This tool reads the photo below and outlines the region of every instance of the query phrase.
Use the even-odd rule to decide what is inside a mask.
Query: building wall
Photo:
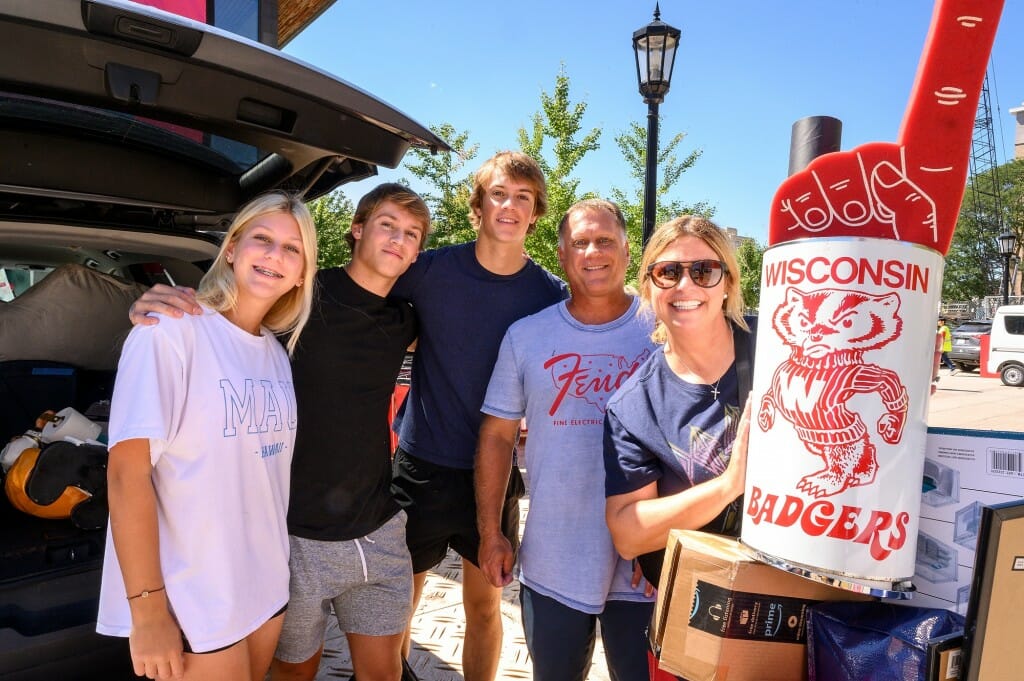
[[[747,241],[754,242],[754,239],[739,234],[737,229],[732,227],[724,227],[722,230],[728,238],[734,250],[738,250],[743,243]]]
[[[181,15],[197,21],[201,21],[256,41],[277,47],[277,10],[278,0],[136,0],[137,2]]]
[[[140,3],[155,7],[213,25],[276,48],[283,46],[333,4],[336,0],[135,0]]]
[[[1015,135],[1014,158],[1019,159],[1024,158],[1024,105],[1010,110],[1010,113],[1014,115],[1016,120]]]

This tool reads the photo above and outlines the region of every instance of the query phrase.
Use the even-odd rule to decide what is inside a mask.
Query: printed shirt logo
[[[565,353],[557,355],[547,360],[543,365],[544,369],[549,370],[554,385],[558,392],[548,412],[552,416],[556,414],[566,397],[582,400],[591,405],[601,414],[605,413],[607,402],[612,395],[640,366],[650,356],[650,350],[645,349],[636,358],[631,360],[622,355]]]
[[[253,435],[268,433],[278,433],[295,430],[297,425],[296,406],[293,399],[292,383],[282,382],[276,386],[269,380],[245,379],[239,392],[230,379],[220,379],[219,384],[222,396],[224,413],[223,437],[237,437],[240,431]],[[258,452],[261,459],[276,456],[285,450],[284,440],[262,443]]]
[[[821,459],[823,467],[799,480],[797,489],[815,498],[835,495],[851,487],[873,484],[878,470],[874,437],[858,412],[850,408],[849,400],[857,394],[877,394],[886,410],[872,429],[888,444],[898,444],[902,438],[909,403],[907,391],[896,372],[865,361],[864,354],[888,344],[901,336],[900,296],[895,293],[876,295],[845,289],[825,289],[807,293],[795,288],[789,288],[784,302],[773,314],[773,329],[790,348],[791,357],[777,367],[769,391],[762,397],[758,418],[759,427],[765,432],[774,425],[777,414],[790,423],[809,453]]]
[[[740,411],[737,406],[726,404],[724,408],[724,428],[718,435],[693,425],[689,429],[689,448],[670,442],[668,444],[676,460],[691,482],[697,484],[721,475],[727,467],[738,425]]]

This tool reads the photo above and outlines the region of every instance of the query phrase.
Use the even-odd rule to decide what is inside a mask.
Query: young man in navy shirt
[[[442,560],[450,546],[463,557],[463,599],[466,621],[463,668],[466,681],[491,681],[497,672],[502,642],[501,588],[490,583],[477,565],[480,546],[473,481],[474,458],[482,415],[480,410],[501,342],[509,324],[566,298],[565,284],[524,255],[524,241],[548,206],[543,172],[533,159],[520,152],[503,151],[486,161],[476,174],[471,199],[471,219],[479,233],[476,241],[425,252],[396,284],[392,295],[411,301],[421,325],[409,393],[398,418],[399,447],[395,457],[394,494],[408,514],[407,539],[413,563],[415,598],[420,597],[427,570]],[[518,498],[525,492],[516,468],[504,492],[501,526],[509,542],[518,544]]]

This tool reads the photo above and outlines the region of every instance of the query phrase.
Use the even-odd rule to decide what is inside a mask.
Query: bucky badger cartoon
[[[878,393],[886,411],[876,423],[877,432],[887,444],[897,444],[901,439],[908,408],[908,392],[895,372],[864,361],[865,352],[879,348],[898,338],[902,329],[902,320],[899,315],[900,299],[896,293],[877,295],[842,289],[825,289],[807,293],[791,287],[773,316],[773,328],[791,350],[790,358],[779,365],[774,374],[770,388],[761,401],[758,416],[759,427],[765,431],[772,427],[777,413],[792,424],[807,450],[823,459],[824,468],[801,479],[796,488],[815,498],[834,495],[851,487],[873,483],[877,472],[876,449],[860,414],[849,409],[846,403],[857,393]]]

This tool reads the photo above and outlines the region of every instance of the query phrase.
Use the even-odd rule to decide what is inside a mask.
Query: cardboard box
[[[675,530],[669,536],[651,636],[661,669],[693,681],[797,681],[807,678],[806,643],[806,608],[813,603],[829,600],[870,600],[866,596],[832,587],[794,575],[757,561],[736,540],[695,531]]]
[[[982,507],[1024,498],[1024,433],[937,428],[929,428],[928,432],[914,584],[916,591],[907,605],[949,609],[965,616],[970,595]]]

